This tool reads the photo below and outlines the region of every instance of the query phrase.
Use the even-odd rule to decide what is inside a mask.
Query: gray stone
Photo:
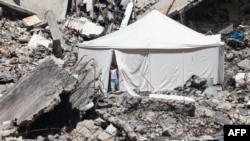
[[[246,105],[248,106],[246,107],[250,107],[250,101],[249,99]]]
[[[98,126],[104,127],[108,126],[107,125],[106,121],[100,118],[98,118],[94,120],[94,124]]]
[[[214,108],[220,104],[221,102],[219,100],[215,99],[208,99],[210,100],[205,100],[205,103],[209,105],[210,107]]]
[[[204,135],[198,138],[200,139],[198,140],[203,141],[213,141],[215,139],[211,136],[207,135]]]
[[[204,116],[209,117],[214,117],[215,112],[207,108],[203,108],[204,112]]]
[[[104,29],[103,27],[92,22],[86,18],[82,17],[79,19],[71,19],[67,20],[64,26],[75,30],[79,32],[82,35],[89,38],[100,36],[103,33]]]
[[[224,113],[217,111],[215,113],[215,122],[221,125],[230,124],[233,122],[229,119],[228,115],[225,115]]]
[[[30,48],[34,48],[32,49],[39,47],[37,46],[41,45],[47,48],[51,45],[49,44],[51,44],[53,43],[49,40],[40,35],[36,34],[34,34],[30,40],[27,47]]]
[[[105,130],[106,132],[112,135],[116,134],[117,132],[117,128],[115,127],[111,124],[109,124],[107,128]]]
[[[213,87],[209,87],[205,89],[204,94],[208,97],[222,97],[222,94],[220,93],[221,91],[217,88],[219,87],[214,86]]]
[[[104,131],[100,133],[97,138],[98,140],[99,141],[104,141],[111,140],[111,138],[112,136]]]
[[[4,139],[6,140],[4,141],[23,141],[23,138],[21,137],[16,138],[18,137],[8,137]]]
[[[221,109],[227,111],[231,110],[232,106],[232,104],[231,104],[227,102],[228,103],[223,103],[217,106],[216,109]]]
[[[248,59],[244,59],[244,60],[238,63],[238,66],[243,69],[250,70],[250,60]]]
[[[227,55],[226,53],[226,57],[228,60],[232,60],[234,58],[234,54],[232,53],[228,53]]]

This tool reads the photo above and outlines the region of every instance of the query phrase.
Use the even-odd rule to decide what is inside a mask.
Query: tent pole
[[[183,49],[182,55],[182,59],[183,71],[183,87],[185,83],[184,82],[184,73],[185,69],[184,68],[185,64],[184,66],[184,51]]]
[[[150,55],[151,53],[149,48],[148,51],[148,58],[149,62],[148,60],[149,64],[149,81],[152,88],[151,74],[151,66]]]

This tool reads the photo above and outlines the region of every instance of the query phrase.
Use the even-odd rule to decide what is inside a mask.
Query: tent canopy
[[[222,83],[224,78],[224,48],[221,47],[220,36],[216,36],[208,37],[193,30],[167,17],[158,11],[155,10],[132,24],[122,29],[102,37],[92,40],[77,45],[80,47],[79,53],[79,57],[86,55],[93,57],[102,70],[101,79],[104,85],[104,89],[108,89],[109,75],[109,69],[113,56],[117,63],[120,75],[119,79],[120,85],[120,89],[127,91],[131,94],[138,90],[140,91],[161,92],[183,85],[192,75],[197,75],[203,78],[209,78],[215,83]]]
[[[210,39],[203,35],[187,27],[164,15],[156,10],[154,10],[139,20],[132,24],[124,28],[112,33],[94,40],[88,41],[78,44],[79,47],[84,47],[84,48],[88,47],[93,48],[114,48],[135,49],[143,48],[146,49],[175,49],[192,48],[211,47],[221,45],[217,40]]]

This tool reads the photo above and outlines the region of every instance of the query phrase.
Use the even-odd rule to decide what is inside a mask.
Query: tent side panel
[[[89,55],[87,56],[94,58],[98,66],[102,71],[101,78],[102,83],[103,81],[103,90],[106,91],[108,90],[109,75],[109,71],[111,63],[112,55],[113,52],[112,49],[92,49],[80,48],[79,51],[79,57],[77,58],[80,58],[85,55]]]
[[[151,79],[151,84],[152,84],[154,88],[154,92],[161,92],[175,88],[183,85],[183,61],[182,50],[150,50],[150,57]]]
[[[218,76],[219,56],[219,52],[218,47],[214,47],[212,48],[194,49],[184,50],[184,82],[186,82],[192,75],[196,75],[202,78],[209,78],[213,79],[213,84],[217,83]]]
[[[151,91],[152,89],[149,83],[150,79],[149,75],[149,69],[148,54],[149,50],[145,49],[144,50],[138,49],[132,49],[134,50],[126,49],[118,49],[120,50],[115,50],[115,53],[118,66],[120,71],[119,76],[120,76],[120,80],[119,80],[121,88],[120,88],[121,90],[123,85],[125,88],[130,94],[135,93],[135,90],[142,91]]]

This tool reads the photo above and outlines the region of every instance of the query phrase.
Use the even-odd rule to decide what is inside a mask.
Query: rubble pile
[[[208,15],[214,15],[213,20],[222,23],[218,26],[212,23],[188,20],[189,26],[199,30],[202,26],[204,33],[221,33],[224,41],[229,45],[225,47],[225,82],[221,85],[211,84],[210,80],[194,75],[188,80],[184,86],[178,87],[171,91],[167,91],[161,94],[150,95],[138,93],[141,97],[134,97],[125,92],[113,94],[102,92],[102,83],[99,79],[101,72],[94,60],[89,56],[78,58],[78,50],[76,44],[108,34],[136,20],[137,15],[142,14],[160,0],[142,0],[137,2],[128,0],[87,0],[72,2],[69,7],[66,19],[61,21],[53,21],[53,14],[46,19],[48,24],[34,15],[29,15],[19,18],[18,13],[13,12],[0,8],[0,99],[0,140],[23,141],[27,140],[32,141],[58,140],[62,141],[97,140],[101,141],[114,140],[144,141],[153,140],[181,140],[186,141],[193,140],[206,141],[210,140],[223,141],[223,124],[250,124],[250,56],[249,39],[250,27],[244,8],[239,17],[235,17],[232,11],[228,13],[220,9],[208,11]],[[229,20],[241,19],[242,24],[227,25]],[[56,46],[62,56],[58,58],[53,57]],[[129,10],[134,14],[126,21],[126,14]],[[223,27],[226,29],[220,32],[219,27]],[[207,3],[202,3],[201,9]],[[187,17],[193,14],[188,12]],[[226,6],[224,9],[230,10]]]

